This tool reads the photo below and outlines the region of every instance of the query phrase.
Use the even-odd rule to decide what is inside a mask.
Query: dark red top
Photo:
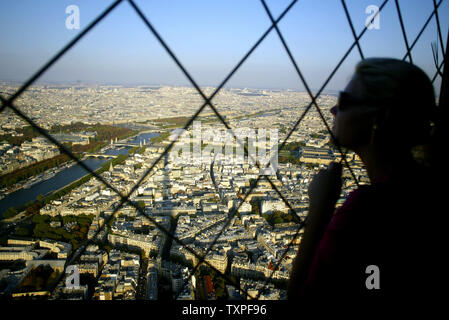
[[[317,249],[306,281],[301,293],[306,296],[330,296],[334,297],[353,296],[392,295],[405,292],[411,294],[424,284],[428,276],[425,267],[429,265],[429,255],[427,240],[422,237],[422,229],[426,228],[426,224],[421,217],[426,216],[426,211],[422,204],[426,202],[422,193],[402,179],[395,180],[387,178],[368,186],[362,186],[349,194],[344,204],[335,213],[326,229]],[[376,265],[379,269],[380,290],[373,289],[369,290],[366,286],[367,277],[373,273],[366,268],[371,265]]]

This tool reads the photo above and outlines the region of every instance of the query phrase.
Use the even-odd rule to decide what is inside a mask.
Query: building
[[[112,234],[108,234],[107,238],[109,242],[113,245],[121,245],[126,246],[131,248],[135,248],[143,250],[145,255],[148,256],[152,253],[158,254],[162,249],[162,238],[158,236],[154,237],[149,237],[144,235],[132,234],[126,235]]]
[[[300,161],[304,163],[321,164],[328,165],[330,162],[335,161],[335,156],[330,149],[323,148],[309,147],[308,148],[307,146],[302,148],[301,156],[300,157]]]
[[[275,212],[275,211],[279,211],[287,213],[289,209],[284,202],[280,199],[267,199],[261,201],[260,210],[261,210],[261,214],[271,214]]]
[[[147,279],[147,293],[146,298],[149,300],[157,300],[158,298],[158,271],[155,262],[150,260],[148,264]]]
[[[207,262],[218,270],[224,274],[228,265],[228,258],[225,251],[216,251],[208,254],[205,260]]]
[[[52,253],[56,255],[57,259],[65,260],[71,252],[72,248],[70,244],[58,241],[48,240],[29,240],[11,239],[7,239],[7,247],[0,247],[0,260],[19,260],[19,259],[27,261],[42,259],[47,253]]]
[[[98,300],[133,300],[135,299],[139,273],[140,263],[140,259],[139,255],[122,252],[114,249],[110,251],[108,262],[104,267],[101,275],[95,288],[93,299]]]

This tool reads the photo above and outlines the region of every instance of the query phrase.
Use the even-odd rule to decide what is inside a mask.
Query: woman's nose
[[[337,106],[335,106],[331,108],[330,111],[332,115],[336,116],[337,112]]]

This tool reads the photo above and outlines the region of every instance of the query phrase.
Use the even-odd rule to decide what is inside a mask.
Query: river
[[[53,177],[33,185],[27,189],[22,188],[5,196],[0,202],[0,219],[2,216],[4,211],[11,207],[18,207],[36,199],[40,195],[46,195],[67,185],[89,173],[77,163],[59,172]],[[88,158],[82,162],[93,170],[97,170],[104,163],[110,159],[104,158]],[[136,144],[144,141],[144,140],[148,142],[150,138],[160,135],[157,133],[142,133],[127,142]],[[125,147],[123,148],[112,148],[105,151],[104,154],[112,154],[116,155],[121,154],[127,154],[130,147]]]

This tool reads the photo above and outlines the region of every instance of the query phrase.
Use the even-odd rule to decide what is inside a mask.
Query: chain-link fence
[[[247,147],[234,133],[226,120],[217,110],[212,101],[230,79],[271,32],[275,31],[279,38],[300,80],[311,100],[291,129],[279,147],[279,152],[284,149],[287,141],[313,106],[316,110],[331,137],[334,136],[317,102],[318,98],[352,51],[357,48],[361,59],[365,59],[360,41],[368,29],[368,23],[358,35],[355,29],[345,0],[340,0],[354,40],[315,94],[311,90],[291,52],[278,26],[279,22],[284,18],[298,1],[293,0],[276,19],[264,0],[260,1],[271,22],[271,26],[266,30],[209,96],[206,95],[136,3],[132,0],[126,0],[179,68],[199,94],[204,101],[198,109],[184,125],[184,130],[188,129],[203,110],[209,107],[223,125],[230,131],[247,153]],[[119,196],[121,200],[107,220],[91,239],[94,239],[125,204],[132,206],[143,215],[146,215],[142,208],[130,199],[131,196],[155,168],[158,163],[170,152],[177,140],[172,140],[126,195],[121,192],[84,163],[65,146],[13,104],[20,96],[81,39],[114,10],[123,0],[116,0],[94,20],[42,67],[13,94],[7,98],[1,95],[1,112],[8,108],[30,125],[93,176]],[[206,258],[243,203],[263,179],[267,181],[275,192],[295,216],[298,223],[296,232],[288,245],[273,268],[270,276],[265,281],[265,286],[270,281],[289,250],[297,238],[304,223],[293,207],[280,191],[270,176],[259,174],[255,182],[250,186],[237,206],[230,211],[221,231],[216,234],[213,240],[202,255],[183,243],[178,237],[173,234],[151,216],[147,216],[155,226],[167,236],[180,245],[197,258],[197,262],[184,283],[178,293],[187,285],[188,280],[196,271],[201,264],[205,264],[223,276],[228,283],[233,285],[250,299],[258,299],[265,289],[260,290],[257,295],[250,295],[245,289],[240,287],[232,278],[221,272],[207,261]],[[445,52],[438,13],[439,8],[443,0],[437,1],[433,0],[433,9],[415,39],[410,44],[406,32],[406,27],[403,21],[399,1],[394,0],[406,50],[403,60],[407,59],[413,63],[412,50],[434,16],[438,32],[439,43],[443,52]],[[86,240],[79,250],[75,251],[68,259],[66,265],[72,264],[84,251],[91,240]],[[342,156],[342,160],[349,171],[357,186],[359,182],[346,159],[344,150],[337,143],[336,147]],[[432,79],[433,83],[441,73],[444,61],[437,65],[437,70]],[[372,22],[390,0],[385,0],[371,19]],[[261,164],[255,163],[259,168]]]

